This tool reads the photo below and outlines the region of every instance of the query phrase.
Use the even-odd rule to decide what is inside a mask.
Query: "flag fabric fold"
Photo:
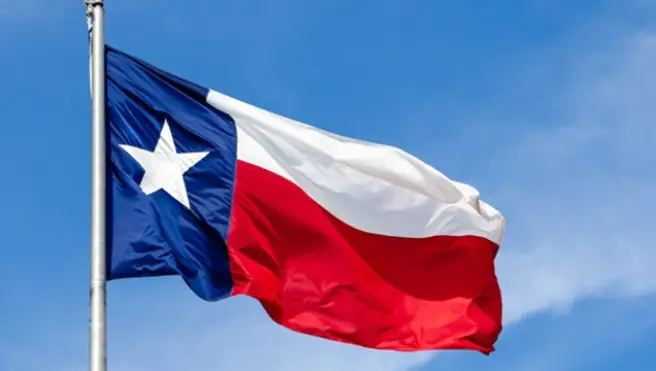
[[[108,196],[108,279],[179,275],[200,298],[211,301],[242,294],[258,299],[273,320],[294,331],[371,348],[400,350],[469,349],[490,353],[501,330],[501,296],[493,265],[505,228],[504,218],[495,208],[481,200],[475,187],[454,181],[421,160],[400,149],[341,136],[269,112],[178,77],[109,46],[107,52]]]

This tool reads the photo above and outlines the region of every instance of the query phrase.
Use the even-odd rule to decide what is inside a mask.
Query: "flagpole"
[[[103,0],[84,0],[91,34],[91,67],[92,111],[92,193],[90,291],[90,338],[89,371],[106,371],[107,367],[106,354],[106,268],[105,194],[106,190],[105,145],[105,62],[104,13]]]

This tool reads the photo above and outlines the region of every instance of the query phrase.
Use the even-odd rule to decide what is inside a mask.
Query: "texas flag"
[[[370,348],[408,351],[436,349],[470,349],[489,354],[501,330],[501,296],[493,265],[504,231],[504,217],[490,205],[480,200],[476,188],[455,181],[399,148],[344,137],[269,112],[175,76],[113,48],[107,46],[108,214],[108,279],[152,276],[179,275],[202,300],[213,301],[244,294],[258,300],[274,322],[298,332]]]

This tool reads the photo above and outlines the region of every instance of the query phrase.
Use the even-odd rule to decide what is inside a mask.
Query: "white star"
[[[165,120],[158,142],[153,152],[151,152],[135,147],[127,145],[119,145],[129,154],[144,168],[145,173],[141,181],[140,186],[143,192],[148,195],[162,189],[182,204],[189,208],[190,206],[185,184],[183,174],[206,156],[210,152],[177,153],[170,129],[167,121]]]

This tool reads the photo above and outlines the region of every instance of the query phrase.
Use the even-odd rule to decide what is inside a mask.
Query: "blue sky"
[[[656,5],[652,0],[597,1],[521,0],[503,2],[434,0],[358,2],[346,1],[106,0],[108,43],[198,83],[281,114],[345,135],[401,146],[454,178],[477,186],[485,199],[506,214],[508,229],[497,264],[504,297],[506,327],[491,357],[468,352],[402,353],[371,351],[292,333],[273,324],[254,301],[243,297],[212,304],[197,299],[179,278],[142,279],[109,283],[109,364],[112,371],[226,370],[315,371],[348,369],[386,371],[475,369],[537,371],[656,370],[656,361],[648,354],[656,345],[656,273],[656,231],[653,226],[656,155],[650,147],[656,137]],[[0,1],[0,154],[2,206],[0,210],[0,370],[87,369],[88,290],[90,109],[86,29],[81,1]]]

